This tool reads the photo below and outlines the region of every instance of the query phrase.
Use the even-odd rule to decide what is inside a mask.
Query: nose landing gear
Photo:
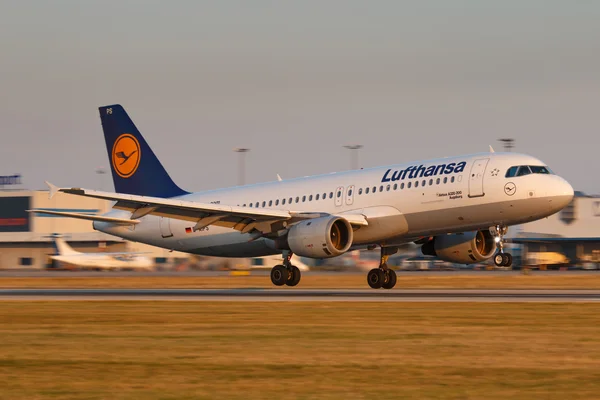
[[[381,253],[380,264],[378,268],[371,269],[367,275],[367,281],[370,287],[374,289],[384,288],[385,289],[392,289],[395,285],[397,281],[397,276],[394,270],[390,269],[387,265],[387,261],[390,255],[396,253],[398,249],[397,248],[381,247]]]
[[[512,254],[504,252],[504,236],[508,232],[508,227],[504,225],[497,225],[490,228],[490,232],[494,237],[497,247],[498,251],[494,257],[494,264],[497,266],[508,267],[512,266]]]
[[[301,278],[301,273],[299,269],[295,266],[291,264],[291,259],[293,254],[290,250],[283,253],[284,259],[282,265],[278,265],[272,268],[270,275],[272,283],[277,286],[281,286],[285,285],[290,286],[296,286],[299,282]]]

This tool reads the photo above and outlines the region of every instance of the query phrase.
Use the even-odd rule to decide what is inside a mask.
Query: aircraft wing
[[[27,212],[34,213],[54,215],[94,221],[107,222],[118,224],[130,225],[134,225],[140,222],[137,220],[126,219],[94,215],[87,214],[68,212],[61,212],[49,210],[39,209],[33,209],[31,210],[26,210]]]
[[[302,220],[315,218],[329,214],[317,213],[306,213],[264,208],[254,208],[216,204],[202,203],[175,198],[163,198],[97,191],[79,188],[59,188],[47,182],[50,188],[50,197],[58,192],[107,200],[116,202],[113,208],[132,212],[131,221],[135,220],[147,215],[154,215],[195,222],[194,230],[198,230],[210,225],[214,225],[232,228],[247,234],[256,228],[265,234],[283,229],[289,224]],[[351,224],[362,226],[368,225],[366,218],[359,214],[344,214],[339,216],[348,220]],[[34,212],[47,212],[41,209]],[[62,213],[66,216],[79,217]],[[52,213],[61,215],[60,211]]]

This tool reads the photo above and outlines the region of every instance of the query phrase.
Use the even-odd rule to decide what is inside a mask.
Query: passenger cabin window
[[[361,189],[360,187],[359,190],[358,194],[361,195],[362,195],[363,191],[362,187]]]
[[[318,201],[320,197],[320,194],[317,194],[315,200],[317,200]]]
[[[415,187],[418,187],[419,185],[419,181],[415,181]]]
[[[394,184],[393,189],[394,191],[398,189],[398,184]]]
[[[330,192],[329,197],[331,200],[333,197],[333,192]]]
[[[286,198],[282,199],[282,205],[285,205],[286,203],[286,199],[284,199]]]
[[[302,202],[305,202],[306,200],[306,195],[302,196]]]
[[[271,207],[273,202],[271,201],[273,200],[269,200],[269,204],[268,202],[269,207]]]
[[[370,189],[368,186],[365,190],[365,194],[369,194]]]
[[[405,184],[403,183],[401,183],[400,188],[401,190],[404,189]]]
[[[312,201],[313,199],[313,195],[309,195],[309,201]]]

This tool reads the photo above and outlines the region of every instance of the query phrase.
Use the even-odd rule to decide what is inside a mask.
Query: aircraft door
[[[335,205],[337,206],[341,206],[343,203],[344,192],[344,188],[343,187],[339,187],[336,189],[335,196]]]
[[[346,192],[346,203],[347,205],[351,205],[353,204],[354,192],[355,186],[353,185],[351,185],[347,187]]]
[[[485,195],[483,188],[483,180],[485,172],[489,159],[479,159],[474,162],[471,168],[469,179],[469,197],[480,197]]]
[[[170,218],[160,217],[159,223],[160,227],[161,236],[164,238],[168,238],[173,236],[170,225]]]

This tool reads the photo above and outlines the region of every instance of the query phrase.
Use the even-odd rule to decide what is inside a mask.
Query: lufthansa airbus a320
[[[292,264],[292,255],[314,258],[326,258],[338,256],[350,250],[379,247],[381,252],[380,266],[368,272],[367,281],[372,288],[392,289],[396,283],[396,273],[386,265],[387,258],[398,251],[398,246],[410,242],[422,245],[422,252],[449,262],[466,264],[480,262],[493,257],[497,266],[510,266],[513,258],[503,248],[503,238],[509,226],[541,219],[559,211],[571,201],[574,193],[570,183],[555,174],[539,159],[525,154],[490,152],[314,176],[194,193],[186,192],[174,183],[123,108],[119,104],[99,108],[116,193],[76,188],[59,188],[49,183],[51,197],[57,192],[114,201],[113,211],[98,216],[38,209],[34,212],[91,220],[95,229],[119,237],[168,249],[201,255],[231,257],[255,257],[282,253],[282,263],[271,270],[272,284],[294,286],[300,282],[301,272]]]

